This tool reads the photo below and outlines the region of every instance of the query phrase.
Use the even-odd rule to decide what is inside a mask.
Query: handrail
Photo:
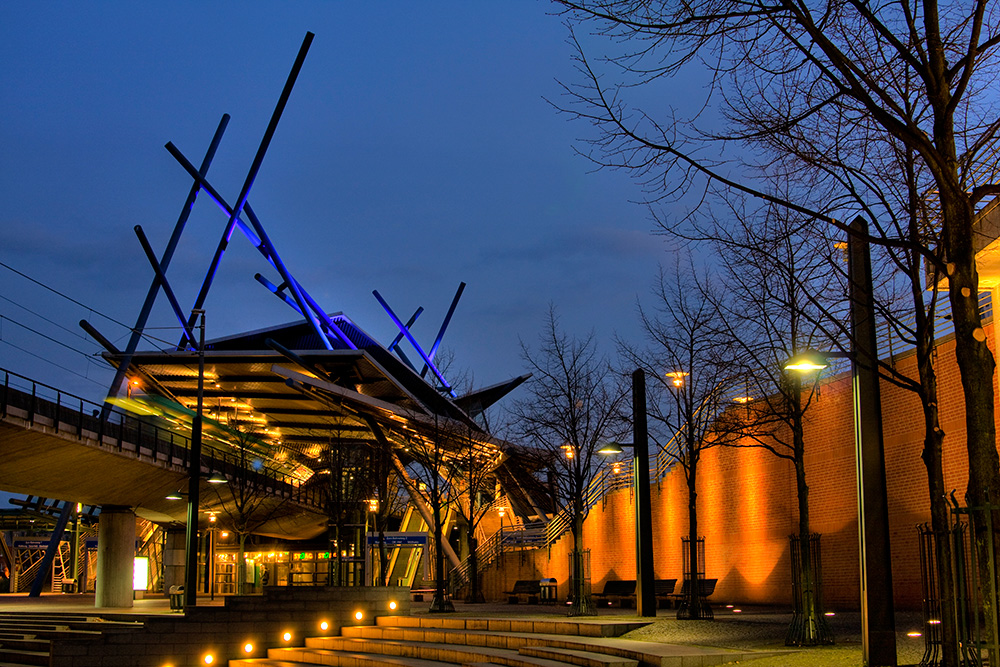
[[[130,449],[137,458],[189,468],[190,438],[142,417],[115,407],[109,410],[105,419],[99,418],[104,405],[75,395],[17,373],[0,368],[3,375],[3,385],[0,389],[0,418],[8,418],[11,408],[23,411],[27,422],[32,425],[40,418],[51,422],[50,426],[57,432],[68,433],[79,439],[95,439],[102,448],[110,446],[120,452]],[[252,484],[274,495],[319,509],[324,508],[322,490],[316,485],[303,484],[294,479],[266,469],[260,471],[245,469],[235,455],[204,442],[202,466],[229,475],[247,475]],[[85,407],[92,410],[90,415],[85,414]]]

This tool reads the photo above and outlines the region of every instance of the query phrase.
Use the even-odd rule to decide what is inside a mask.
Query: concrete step
[[[228,662],[229,667],[322,667],[321,663],[315,663],[293,662],[283,660],[267,658],[254,658],[250,659],[233,659]],[[5,667],[1,663],[0,667]]]
[[[590,651],[575,649],[570,649],[542,646],[527,646],[519,649],[520,654],[536,657],[577,665],[581,667],[638,667],[638,660],[607,655]]]
[[[616,637],[650,624],[648,621],[622,621],[598,619],[584,621],[574,620],[489,619],[485,618],[452,618],[437,616],[381,616],[376,618],[376,626],[381,627],[399,627],[437,629],[477,630],[497,632],[537,633],[594,637]]]
[[[289,662],[299,667],[303,665],[322,665],[334,667],[456,667],[453,663],[444,662],[419,658],[345,651],[306,647],[296,647],[294,648],[276,648],[268,650],[268,659]],[[242,665],[244,661],[230,661],[230,667]]]
[[[508,667],[566,667],[568,662],[524,655],[514,650],[492,646],[474,646],[451,643],[438,643],[415,641],[337,637],[307,638],[305,647],[359,653],[388,655],[406,658],[414,658],[453,664],[467,664],[485,662]]]
[[[33,637],[0,637],[0,652],[4,649],[16,649],[49,652],[51,644],[50,641]]]
[[[42,651],[0,647],[0,661],[8,662],[20,665],[42,666],[47,667],[50,663],[50,653],[48,650]]]

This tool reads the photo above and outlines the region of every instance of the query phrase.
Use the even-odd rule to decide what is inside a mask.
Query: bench
[[[606,602],[608,606],[612,606],[615,599],[619,601],[619,606],[625,607],[627,602],[631,602],[635,600],[636,580],[608,580],[605,584],[603,591],[592,596],[596,602],[602,603]]]
[[[521,597],[526,597],[527,604],[538,604],[541,593],[541,581],[537,580],[517,580],[512,591],[506,592],[509,604],[518,604]]]
[[[654,593],[658,608],[670,608],[674,589],[676,587],[677,579],[667,579],[659,580],[654,580]]]
[[[700,585],[699,588],[699,597],[706,598],[713,594],[718,580],[714,579],[702,579],[698,580]],[[690,592],[690,579],[684,579],[680,592],[666,597],[678,602],[682,601],[688,597]]]

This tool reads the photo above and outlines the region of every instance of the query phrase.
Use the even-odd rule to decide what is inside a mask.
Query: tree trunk
[[[571,574],[573,584],[571,592],[571,603],[570,616],[594,615],[596,610],[591,597],[586,589],[583,536],[583,524],[584,520],[583,507],[583,499],[577,495],[573,502],[572,536],[573,534],[572,570]]]
[[[480,590],[479,582],[478,561],[478,555],[477,550],[478,542],[470,530],[468,538],[469,548],[469,567],[468,571],[469,575],[469,592],[466,601],[472,603],[479,603],[486,602]]]
[[[235,590],[237,595],[245,595],[246,570],[245,549],[245,545],[248,535],[242,532],[238,533],[238,550],[235,575],[236,577],[236,583]]]
[[[963,388],[969,472],[967,501],[970,507],[993,508],[1000,504],[1000,461],[996,446],[993,380],[995,361],[987,345],[978,306],[978,276],[976,271],[972,238],[973,214],[968,198],[955,183],[954,189],[941,186],[942,219],[946,221],[944,237],[948,264],[949,295],[955,329],[956,353]],[[985,592],[994,590],[997,583],[997,568],[992,555],[1000,552],[1000,523],[997,512],[991,510],[972,515],[971,529],[979,564],[979,588]],[[991,641],[996,617],[995,600],[985,594],[983,598],[984,640]],[[988,522],[991,522],[994,545],[990,543]]]
[[[702,619],[711,620],[713,616],[711,609],[702,593],[702,580],[699,576],[699,567],[698,530],[696,480],[697,461],[696,454],[691,453],[687,471],[688,499],[689,531],[689,548],[687,568],[690,576],[687,595],[678,607],[677,616],[678,620],[698,620]],[[694,452],[693,448],[689,447],[688,452]]]

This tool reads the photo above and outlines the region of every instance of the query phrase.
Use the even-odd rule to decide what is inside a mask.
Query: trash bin
[[[170,610],[183,610],[184,606],[184,585],[176,585],[169,588]]]
[[[76,593],[76,579],[64,577],[61,583],[61,592],[65,594],[71,594]]]
[[[557,599],[557,580],[554,578],[544,578],[540,580],[540,603],[555,603]]]

